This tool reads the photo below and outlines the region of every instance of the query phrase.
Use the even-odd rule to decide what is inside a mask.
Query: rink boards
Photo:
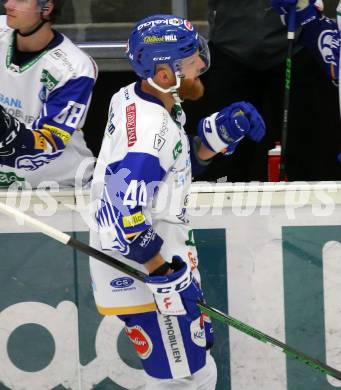
[[[209,304],[313,357],[341,370],[341,185],[332,183],[306,184],[302,183],[267,185],[238,183],[234,185],[201,183],[194,184],[189,210],[200,257],[200,267]],[[102,317],[97,314],[92,296],[86,256],[47,238],[14,220],[0,216],[0,245],[2,253],[0,267],[0,389],[44,389],[105,390],[137,389],[144,383],[140,365],[122,332],[122,324],[114,317]],[[341,383],[286,357],[283,353],[222,324],[216,323],[216,344],[213,351],[218,365],[219,379],[217,390],[330,390],[340,387]],[[86,242],[88,238],[87,204],[89,200],[87,192],[22,192],[0,193],[0,200],[16,207]]]

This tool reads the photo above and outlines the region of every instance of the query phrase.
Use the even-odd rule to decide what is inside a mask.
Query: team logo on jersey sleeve
[[[16,159],[16,168],[21,169],[23,169],[29,171],[34,171],[51,162],[61,155],[62,152],[56,152],[58,153],[50,154],[39,154],[36,156],[23,156],[19,158]]]
[[[147,359],[151,354],[153,349],[153,345],[150,338],[144,330],[138,325],[136,325],[132,327],[126,327],[125,331],[127,335],[132,342],[134,347],[138,354],[141,359]]]
[[[334,65],[335,66],[337,65],[335,59],[334,52],[333,54],[333,49],[336,50],[339,48],[339,42],[338,38],[336,39],[335,40],[334,33],[336,33],[332,30],[324,30],[319,36],[318,40],[318,44],[319,50],[322,56],[325,63],[329,63]]]

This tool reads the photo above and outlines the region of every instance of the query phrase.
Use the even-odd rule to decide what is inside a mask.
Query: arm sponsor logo
[[[142,213],[141,211],[134,214],[127,216],[122,217],[123,225],[125,228],[130,227],[136,226],[144,223],[145,221],[145,217]]]
[[[128,147],[132,147],[136,142],[137,141],[136,130],[136,107],[135,103],[131,104],[126,107],[126,127],[128,142]]]
[[[54,135],[61,139],[64,145],[66,145],[69,141],[71,139],[71,135],[66,131],[54,126],[45,124],[43,127],[43,128],[48,130]]]

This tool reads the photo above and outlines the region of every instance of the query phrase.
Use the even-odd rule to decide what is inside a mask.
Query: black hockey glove
[[[18,120],[14,117],[6,112],[6,111],[2,105],[0,105],[0,151],[4,149],[8,149],[9,147],[16,146],[18,139],[18,134],[25,129],[25,125]]]

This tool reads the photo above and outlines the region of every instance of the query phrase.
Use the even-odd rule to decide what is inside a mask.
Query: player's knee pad
[[[163,316],[156,312],[149,312],[147,313],[118,316],[126,323],[126,333],[132,342],[146,372],[149,376],[160,379],[181,378],[189,377],[204,367],[206,363],[206,351],[207,347],[206,330],[207,327],[202,315],[193,321],[189,321],[183,316]]]

